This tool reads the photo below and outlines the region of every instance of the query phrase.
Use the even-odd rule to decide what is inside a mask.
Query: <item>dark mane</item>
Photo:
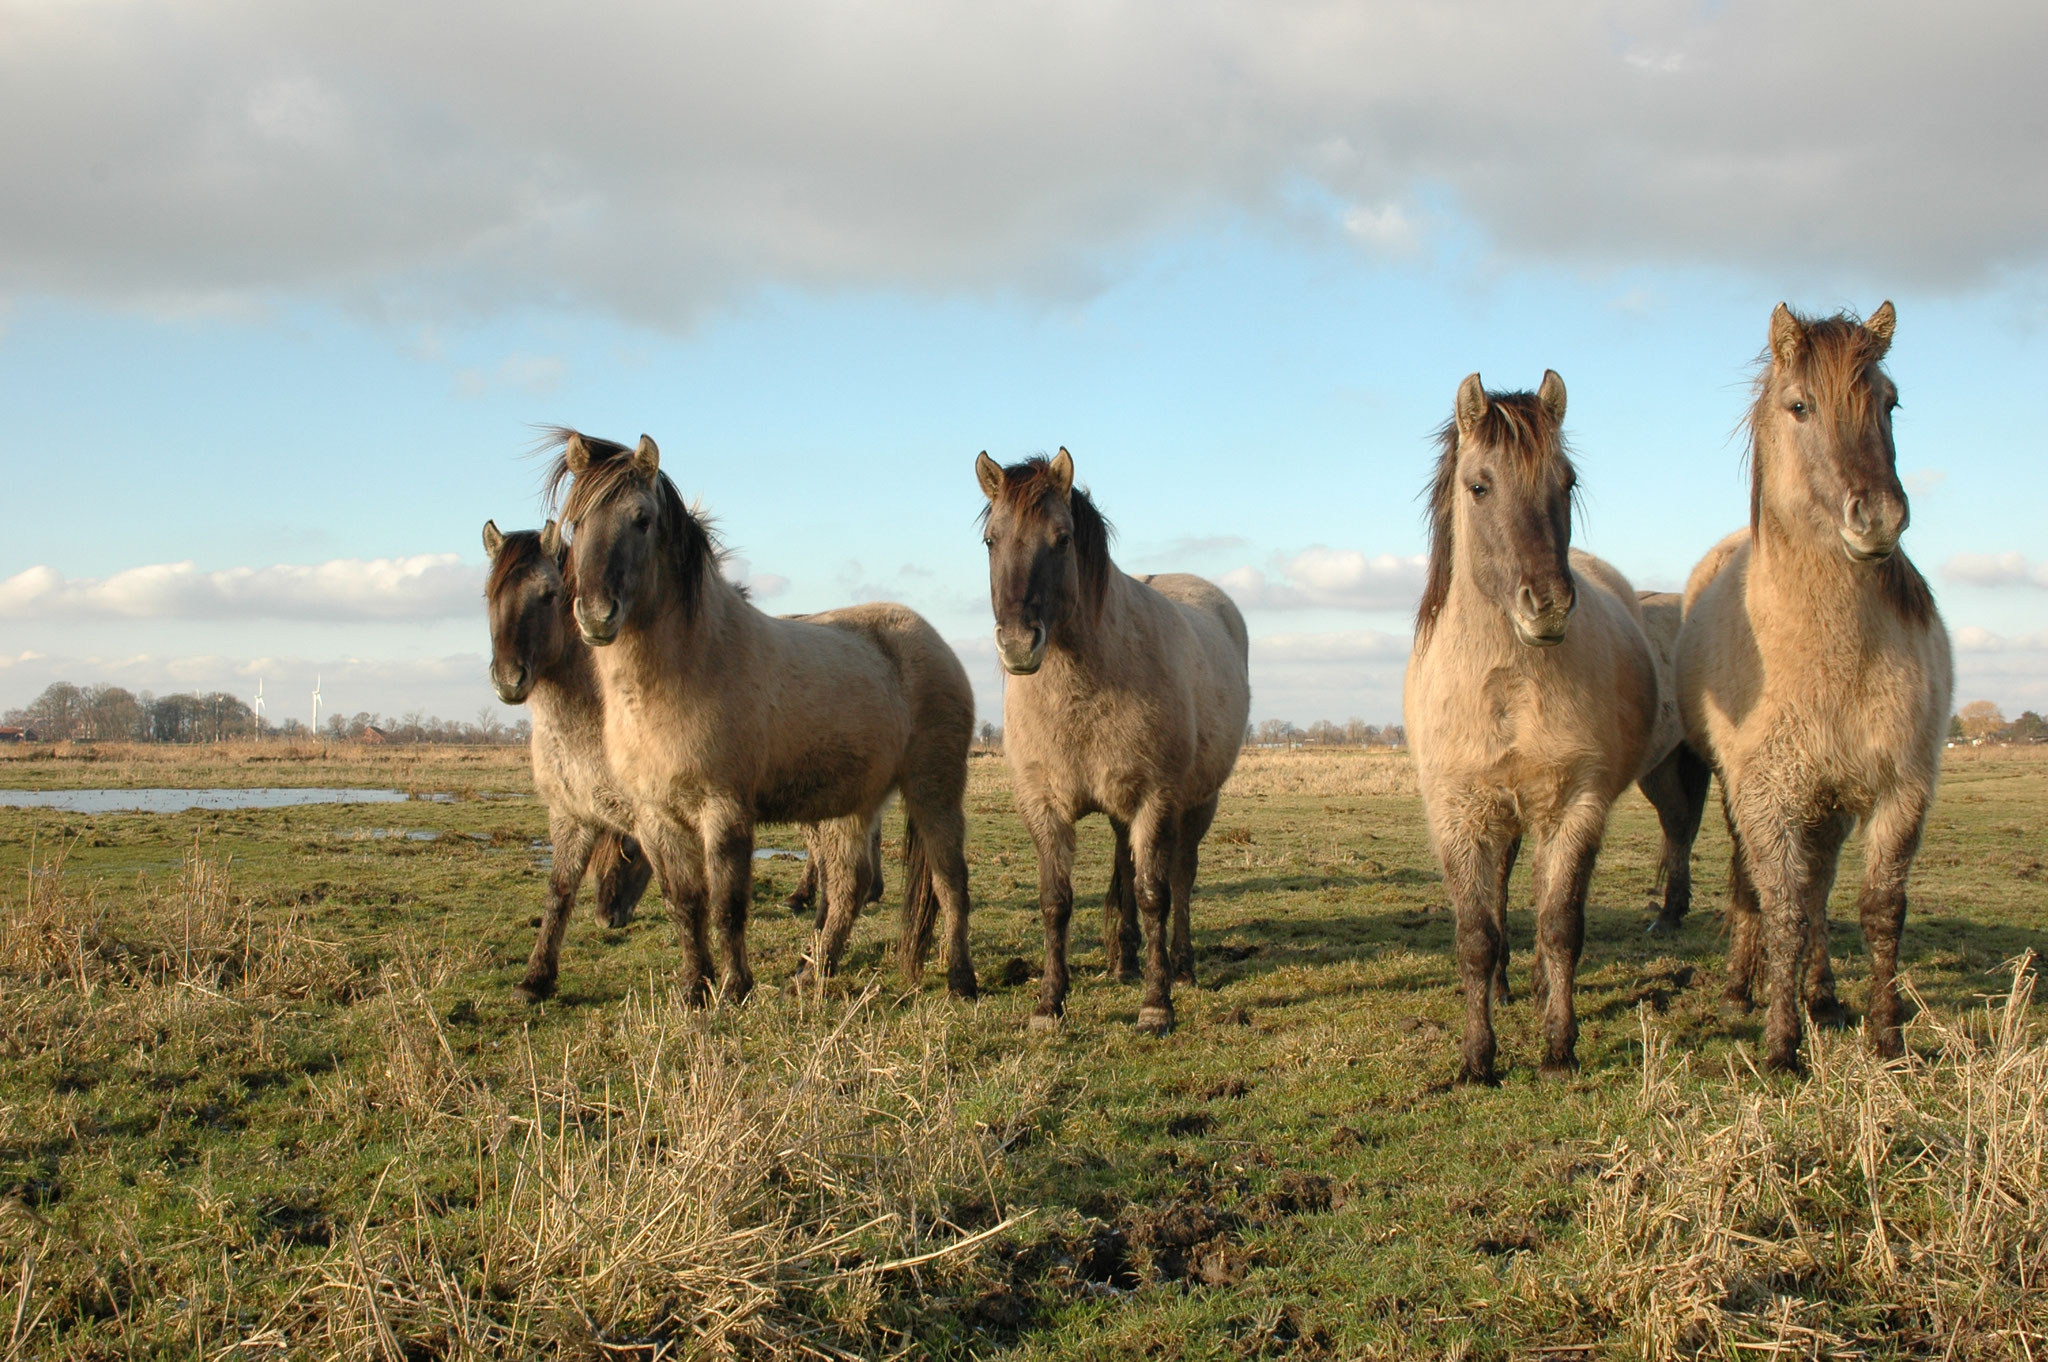
[[[1453,510],[1457,484],[1457,456],[1461,441],[1455,415],[1434,433],[1440,450],[1437,468],[1424,492],[1429,508],[1430,549],[1425,588],[1418,607],[1415,626],[1416,646],[1425,645],[1449,594],[1453,563]],[[1559,425],[1533,392],[1487,392],[1488,404],[1474,439],[1528,465],[1538,465],[1554,457],[1569,459]]]
[[[1106,593],[1111,567],[1109,543],[1113,528],[1082,488],[1073,487],[1066,501],[1073,524],[1073,542],[1079,567],[1081,591],[1091,619],[1099,613]],[[1047,457],[1037,456],[1003,468],[1003,486],[999,500],[1023,522],[1043,524],[1047,518],[1046,503],[1056,494]],[[985,524],[996,503],[990,502],[982,511],[978,522]]]
[[[485,589],[486,600],[495,600],[500,592],[532,563],[541,557],[540,533],[531,529],[505,533],[499,551],[492,561]]]
[[[555,426],[544,433],[539,450],[558,450],[548,468],[543,487],[544,502],[552,513],[557,510],[566,537],[586,514],[606,503],[634,479],[632,464],[635,448]],[[666,472],[656,472],[656,490],[665,551],[677,585],[684,617],[693,616],[707,579],[717,580],[722,555],[715,535],[708,521],[690,510]],[[591,459],[582,474],[572,473],[568,466],[566,447],[571,438],[579,435]]]
[[[1838,413],[1842,423],[1859,427],[1873,419],[1874,390],[1868,375],[1887,350],[1887,343],[1869,331],[1852,313],[1844,312],[1826,318],[1809,319],[1794,313],[1804,332],[1792,374],[1806,385],[1818,407]],[[1935,616],[1931,589],[1903,553],[1895,552],[1874,567],[1879,595],[1908,623],[1927,626]],[[1752,480],[1750,525],[1753,536],[1760,529],[1764,454],[1758,433],[1777,367],[1768,346],[1760,355],[1752,405],[1744,420],[1750,431],[1750,459]]]

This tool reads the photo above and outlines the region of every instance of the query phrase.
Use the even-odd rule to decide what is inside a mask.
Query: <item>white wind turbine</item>
[[[255,721],[256,738],[260,741],[262,728],[262,717],[265,706],[262,679],[259,675],[259,682],[255,693],[252,710]]]
[[[318,715],[321,702],[321,685],[319,676],[316,672],[316,683],[311,694],[312,706],[312,723],[313,731],[317,736],[318,730]]]

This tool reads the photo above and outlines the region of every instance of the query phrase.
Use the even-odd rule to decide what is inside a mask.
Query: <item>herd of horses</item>
[[[1859,913],[1871,960],[1867,1034],[1882,1055],[1902,1052],[1895,970],[1909,872],[1935,785],[1952,684],[1949,643],[1925,582],[1897,546],[1908,517],[1891,434],[1896,390],[1881,366],[1896,322],[1889,302],[1869,317],[1804,318],[1778,306],[1748,416],[1752,486],[1749,524],[1711,548],[1678,595],[1636,592],[1618,570],[1569,545],[1575,478],[1564,438],[1565,384],[1550,371],[1535,392],[1489,392],[1475,373],[1459,386],[1428,493],[1430,554],[1403,700],[1432,843],[1450,897],[1466,1011],[1461,1077],[1495,1081],[1494,1004],[1508,999],[1507,885],[1525,837],[1531,844],[1536,923],[1532,994],[1543,1015],[1543,1073],[1575,1067],[1574,987],[1589,883],[1613,799],[1637,782],[1660,816],[1666,898],[1651,931],[1670,930],[1688,910],[1691,849],[1715,775],[1732,841],[1728,1001],[1748,1009],[1762,971],[1765,1063],[1797,1070],[1803,1021],[1846,1023],[1828,962],[1826,906],[1843,840],[1859,819],[1868,839]],[[975,705],[962,663],[926,620],[896,603],[773,618],[722,575],[716,538],[663,471],[652,439],[627,446],[560,429],[545,497],[560,519],[509,535],[485,524],[494,688],[531,709],[535,783],[548,808],[554,855],[540,931],[518,994],[539,1001],[554,991],[563,933],[583,876],[595,874],[599,915],[620,925],[653,878],[679,930],[687,996],[743,1000],[754,984],[745,949],[756,826],[801,824],[809,853],[795,908],[815,901],[815,942],[797,971],[799,986],[832,973],[863,906],[881,895],[880,812],[898,796],[907,825],[898,965],[916,984],[944,919],[948,990],[974,997],[963,803]],[[1200,849],[1245,734],[1250,699],[1246,625],[1227,595],[1195,575],[1126,575],[1110,559],[1108,526],[1061,451],[1008,466],[977,458],[997,650],[1006,673],[1003,749],[1038,862],[1046,958],[1031,1026],[1057,1027],[1065,1009],[1076,820],[1101,812],[1116,834],[1105,930],[1110,973],[1141,982],[1140,1029],[1173,1028],[1172,983],[1194,978],[1188,909]]]

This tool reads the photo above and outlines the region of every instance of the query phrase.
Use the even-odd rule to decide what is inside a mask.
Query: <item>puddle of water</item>
[[[0,790],[0,807],[44,808],[84,814],[128,812],[172,813],[195,809],[216,810],[279,808],[321,804],[357,804],[405,802],[414,797],[395,789],[345,788],[268,788],[173,789],[169,788],[42,790]],[[430,802],[453,803],[454,795],[439,792],[420,797]]]
[[[352,841],[398,839],[426,842],[439,840],[444,834],[438,830],[418,829],[378,828],[354,830],[344,835]]]
[[[757,847],[753,854],[755,860],[766,860],[784,858],[802,861],[807,860],[807,852],[802,850],[774,847]]]

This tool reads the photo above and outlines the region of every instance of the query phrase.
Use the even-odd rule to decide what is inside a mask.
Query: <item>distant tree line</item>
[[[57,681],[27,705],[0,715],[0,725],[32,730],[40,741],[116,741],[192,743],[274,737],[286,739],[313,737],[308,725],[296,719],[258,721],[248,702],[225,692],[181,693],[158,697],[146,690],[138,694],[116,685],[98,684],[83,687]],[[530,723],[523,717],[513,724],[502,721],[493,707],[485,706],[472,722],[445,720],[416,710],[391,718],[365,711],[348,718],[334,713],[321,726],[319,737],[332,741],[364,740],[403,743],[524,743],[530,734]]]
[[[2027,709],[2008,723],[1999,706],[1989,700],[1977,700],[1964,705],[1951,719],[1949,737],[1951,741],[1979,744],[2026,744],[2048,742],[2048,722],[2038,713]]]
[[[1316,720],[1303,729],[1286,720],[1270,719],[1246,725],[1245,746],[1270,747],[1328,747],[1401,748],[1406,746],[1405,729],[1400,724],[1374,725],[1354,716],[1341,724],[1325,719]]]

